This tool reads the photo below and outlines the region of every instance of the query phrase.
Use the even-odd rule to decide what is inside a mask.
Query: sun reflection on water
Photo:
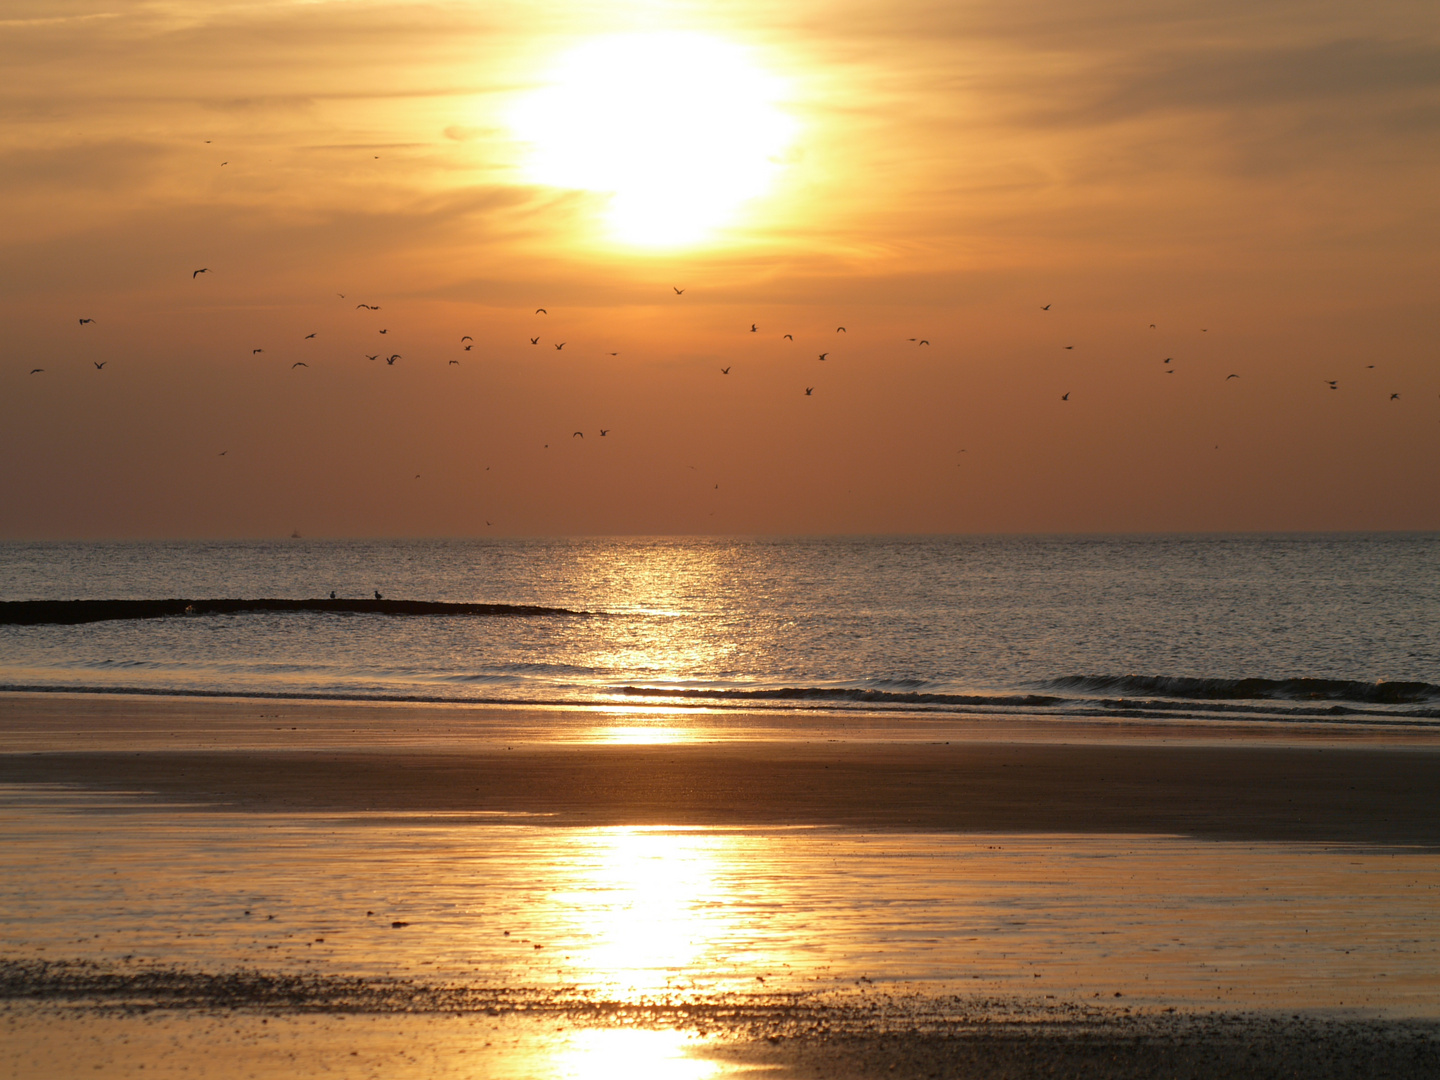
[[[578,1032],[564,1047],[553,1052],[546,1061],[546,1075],[561,1080],[674,1080],[703,1080],[718,1074],[718,1063],[689,1056],[687,1049],[692,1042],[687,1032],[675,1030],[599,1029]]]
[[[728,962],[725,946],[745,930],[736,924],[738,899],[724,867],[727,838],[710,832],[618,828],[597,831],[577,840],[565,879],[569,888],[552,896],[574,922],[570,964],[590,982],[618,995],[642,995],[677,986],[698,969],[712,971]]]

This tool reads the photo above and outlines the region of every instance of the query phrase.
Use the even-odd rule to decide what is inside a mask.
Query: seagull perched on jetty
[[[382,595],[379,590],[374,590],[374,597],[376,601],[383,599]]]

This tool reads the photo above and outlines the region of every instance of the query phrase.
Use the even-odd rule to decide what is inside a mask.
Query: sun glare
[[[701,34],[672,32],[618,35],[593,40],[560,57],[546,85],[523,98],[509,118],[517,137],[528,146],[527,174],[537,183],[609,194],[607,225],[614,239],[639,246],[672,247],[695,242],[734,220],[743,204],[767,191],[779,166],[777,159],[794,136],[795,122],[778,108],[781,80],[760,70],[743,47]]]

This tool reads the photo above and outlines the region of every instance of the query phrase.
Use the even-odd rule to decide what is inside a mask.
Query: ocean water
[[[524,617],[407,616],[299,611],[187,616],[65,625],[0,625],[0,688],[396,700],[531,703],[645,703],[712,707],[1222,719],[1271,723],[1440,725],[1440,534],[1062,537],[698,538],[344,542],[0,543],[0,601],[39,600],[371,597],[378,589],[388,599],[540,605],[578,613]]]

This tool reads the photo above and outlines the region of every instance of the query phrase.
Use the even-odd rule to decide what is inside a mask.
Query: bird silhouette
[[[600,429],[599,433],[601,437],[606,437],[608,434],[610,429]]]
[[[464,335],[460,340],[462,343],[466,341],[473,341],[473,337],[469,335]]]
[[[1149,324],[1149,328],[1153,330],[1156,329],[1156,324]]]
[[[805,396],[811,396],[815,387],[805,387]]]
[[[1326,382],[1330,389],[1334,390],[1338,389],[1338,380],[1323,380]]]
[[[671,286],[676,295],[681,295],[686,290]]]
[[[722,374],[727,375],[730,373],[731,368],[728,366],[721,369]]]
[[[308,364],[304,362],[297,362],[292,364],[292,370],[297,367],[308,367]]]
[[[84,325],[94,323],[95,320],[91,318],[80,318],[78,321],[79,325]]]
[[[565,342],[555,344],[555,349],[558,351],[563,349]]]
[[[840,326],[836,328],[836,332],[847,332],[845,326]]]
[[[819,354],[818,359],[821,361],[825,361],[828,355],[828,351],[824,353]]]
[[[577,431],[572,434],[572,438],[577,437],[583,438],[584,436],[583,432]]]
[[[1166,357],[1161,363],[1167,364],[1171,364],[1173,358]]]
[[[1049,311],[1051,307],[1051,304],[1046,304],[1040,309],[1043,311]]]
[[[101,370],[108,362],[92,362],[97,370]]]
[[[1061,398],[1062,401],[1068,401],[1070,396],[1070,392],[1066,392]]]
[[[252,355],[263,353],[263,348],[256,348],[252,350]]]
[[[793,341],[793,335],[787,333],[787,334],[783,335],[783,338]]]
[[[333,600],[336,599],[336,593],[333,589],[330,593],[329,598]]]
[[[380,310],[379,306],[374,306],[363,303],[357,304],[356,309],[365,309],[373,311]]]
[[[1399,393],[1393,393],[1389,396],[1391,401],[1399,399],[1400,395]]]
[[[539,337],[529,338],[531,345],[538,345],[539,341]]]
[[[219,453],[217,456],[225,456],[228,454],[228,450]]]
[[[1231,374],[1226,376],[1226,382],[1230,379],[1238,378],[1240,376],[1237,374]]]
[[[305,336],[306,340],[315,338],[317,333],[311,333]]]
[[[929,340],[925,339],[921,339],[918,343],[918,345],[925,345],[927,346],[931,344]]]
[[[35,368],[30,370],[29,374],[34,375],[32,374],[43,373],[45,369],[41,368]]]
[[[536,314],[548,314],[547,310],[543,308],[538,308],[540,309],[536,309]]]
[[[379,358],[378,354],[365,354],[367,359],[372,360],[380,359]]]
[[[466,345],[463,347],[465,352],[466,351],[471,351],[473,347],[472,345]]]
[[[192,271],[192,280],[200,274],[210,272],[208,268],[202,268]]]
[[[1073,350],[1074,346],[1072,345],[1068,345],[1064,347],[1067,350]]]
[[[399,359],[403,357],[399,354],[393,354],[385,359],[387,364],[393,366],[394,362]]]
[[[374,597],[376,601],[383,599],[382,595],[379,590],[374,590]]]
[[[751,333],[758,332],[757,325],[752,323],[750,330]]]
[[[388,329],[380,329],[378,332],[383,335],[388,333]]]
[[[460,366],[460,360],[452,359],[447,363],[452,366]]]

